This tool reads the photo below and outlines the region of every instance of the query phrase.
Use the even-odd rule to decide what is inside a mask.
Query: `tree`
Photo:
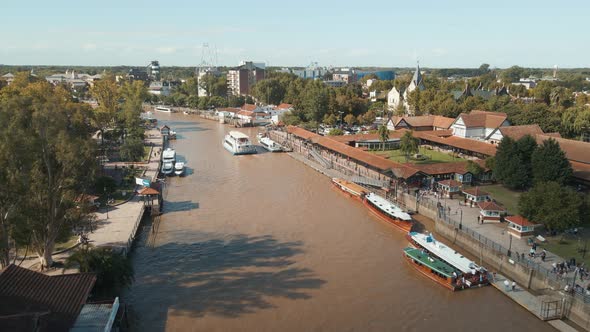
[[[8,107],[18,106],[18,114],[8,113],[8,118],[17,121],[14,128],[26,149],[22,151],[16,150],[12,158],[26,160],[28,165],[18,170],[17,174],[27,182],[26,190],[18,203],[19,209],[13,233],[24,235],[19,239],[27,238],[39,258],[42,267],[51,266],[53,250],[56,242],[70,234],[72,225],[81,221],[86,215],[72,212],[75,208],[74,200],[93,183],[96,162],[95,155],[96,147],[90,136],[92,132],[88,119],[91,118],[91,110],[87,105],[73,102],[70,93],[59,87],[52,87],[48,82],[36,82],[18,89],[21,96],[13,96],[3,100],[0,104],[0,112],[5,112]]]
[[[569,183],[573,173],[571,165],[564,152],[555,139],[549,138],[542,143],[534,152],[532,155],[532,169],[533,179],[535,183],[554,181],[562,185]]]
[[[328,135],[331,136],[337,136],[344,135],[344,133],[342,129],[338,128],[333,128],[329,131]]]
[[[120,148],[120,156],[123,161],[137,162],[143,160],[144,154],[144,145],[142,139],[135,137],[133,137],[126,140]]]
[[[522,163],[522,158],[518,150],[517,143],[510,137],[504,137],[498,146],[495,158],[495,166],[493,170],[495,178],[499,181],[503,183],[508,187],[514,189],[524,189],[530,180],[527,176],[527,171],[526,166]]]
[[[144,135],[144,129],[142,125],[141,113],[143,109],[143,103],[149,96],[147,89],[142,81],[134,81],[132,82],[127,82],[121,87],[120,92],[121,97],[124,99],[121,115],[121,121],[129,136],[143,139]]]
[[[375,122],[376,118],[376,115],[374,111],[373,110],[369,110],[363,115],[362,116],[362,124],[365,125],[371,125]]]
[[[344,120],[349,126],[353,126],[356,122],[356,117],[352,114],[348,114],[344,117]]]
[[[386,125],[382,124],[384,125],[379,126],[378,131],[379,138],[382,143],[382,150],[385,150],[385,144],[389,139],[389,131]]]
[[[400,149],[404,154],[407,160],[408,160],[410,154],[415,154],[419,152],[419,142],[418,138],[414,137],[412,131],[406,131],[402,137],[401,136],[400,145]]]
[[[471,173],[475,176],[477,177],[481,175],[484,171],[484,169],[477,163],[471,160],[468,160],[466,166],[466,170]]]
[[[525,177],[526,181],[523,180],[523,188],[527,188],[531,186],[533,181],[532,170],[532,156],[534,152],[537,148],[537,144],[535,139],[530,135],[525,135],[519,139],[516,143],[516,147],[521,161],[524,167]]]
[[[330,126],[334,126],[337,122],[338,121],[335,115],[333,114],[326,114],[324,117],[323,123],[324,123]]]
[[[116,295],[120,294],[120,290],[131,285],[134,279],[134,274],[133,267],[129,258],[118,252],[114,252],[111,248],[91,248],[87,247],[78,250],[68,257],[66,264],[71,267],[77,266],[82,273],[95,273],[97,278],[96,282],[92,291],[94,296],[100,298],[111,298]]]
[[[94,125],[101,131],[101,142],[104,142],[104,136],[105,130],[113,125],[119,106],[118,102],[119,100],[119,90],[114,78],[112,75],[105,75],[103,78],[94,84],[90,91],[91,95],[96,99],[98,106],[95,110],[93,119],[94,121]]]
[[[556,182],[538,182],[529,192],[522,194],[518,204],[520,213],[531,221],[543,224],[547,229],[559,231],[574,227],[580,224],[583,219],[584,213],[584,203],[579,194],[568,188],[564,187]]]

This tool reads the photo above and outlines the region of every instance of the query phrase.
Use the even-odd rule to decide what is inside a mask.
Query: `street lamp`
[[[104,191],[106,195],[106,219],[109,219],[109,214],[108,216],[109,209],[108,204],[109,206],[109,196],[107,190],[106,186],[105,188],[104,186]]]
[[[460,211],[460,220],[459,229],[462,230],[462,209],[460,208],[457,209]]]
[[[510,258],[511,256],[511,251],[512,239],[512,235],[509,234],[511,233],[507,233],[509,237],[509,248],[507,254]]]

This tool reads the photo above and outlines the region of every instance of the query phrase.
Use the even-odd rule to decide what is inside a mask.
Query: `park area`
[[[501,205],[505,207],[511,215],[515,215],[519,213],[518,206],[518,202],[521,196],[521,192],[509,189],[500,184],[481,186],[480,189],[490,194],[493,199]]]
[[[590,238],[590,228],[586,227],[577,227],[578,232],[569,231],[559,235],[545,237],[546,241],[545,243],[540,244],[540,246],[566,260],[573,258],[575,258],[576,262],[584,263],[585,269],[590,267],[590,247],[588,247],[588,241]]]
[[[403,163],[407,162],[417,164],[424,164],[443,163],[465,161],[467,160],[448,153],[428,149],[424,147],[419,147],[419,153],[411,156],[408,159],[401,150],[402,149],[381,151],[377,150],[371,152],[396,162]],[[414,158],[417,156],[419,158]]]

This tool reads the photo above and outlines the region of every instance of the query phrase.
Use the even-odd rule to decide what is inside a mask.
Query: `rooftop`
[[[461,113],[458,118],[462,119],[466,127],[477,127],[494,128],[498,128],[507,118],[507,114],[499,112],[492,112],[477,110],[472,110],[469,114],[465,113]]]
[[[489,196],[489,194],[487,192],[483,191],[478,187],[471,187],[473,188],[463,189],[462,192],[473,196],[479,196],[477,197],[484,196]]]
[[[479,202],[478,205],[481,210],[490,211],[505,211],[507,210],[503,207],[495,203],[496,202]]]
[[[529,221],[528,219],[520,215],[515,215],[513,216],[509,216],[505,217],[505,220],[512,223],[522,226],[526,227],[527,226],[533,226],[538,225],[534,223]]]

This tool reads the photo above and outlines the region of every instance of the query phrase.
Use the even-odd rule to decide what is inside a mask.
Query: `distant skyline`
[[[266,62],[268,66],[308,66],[312,61],[324,66],[414,67],[418,59],[423,67],[478,67],[483,63],[502,68],[513,66],[552,68],[555,64],[562,68],[589,67],[590,44],[586,24],[590,9],[590,2],[577,0],[564,2],[550,1],[498,1],[479,4],[473,1],[374,1],[370,2],[348,1],[314,1],[304,0],[287,2],[263,0],[239,1],[163,1],[111,0],[83,3],[64,0],[45,1],[22,0],[3,4],[3,17],[0,21],[0,65],[38,65],[141,66],[158,59],[162,66],[198,66],[201,62],[204,42],[217,52],[217,66],[235,66],[242,60]]]

